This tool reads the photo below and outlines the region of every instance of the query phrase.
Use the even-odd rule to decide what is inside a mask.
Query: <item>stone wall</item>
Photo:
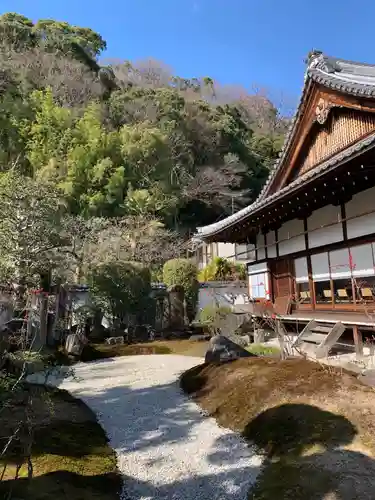
[[[248,289],[246,281],[227,282],[215,281],[209,282],[201,283],[199,289],[197,315],[200,310],[209,305],[232,306],[237,301],[245,303],[248,299]]]

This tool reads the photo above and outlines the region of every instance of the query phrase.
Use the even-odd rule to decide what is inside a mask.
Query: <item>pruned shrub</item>
[[[187,309],[187,314],[189,321],[193,320],[195,315],[198,298],[199,285],[197,279],[197,268],[194,262],[189,259],[171,259],[164,264],[163,271],[163,281],[168,286],[178,285],[182,286],[184,290]]]
[[[149,270],[141,264],[136,262],[113,261],[101,264],[91,269],[89,277],[90,279],[90,290],[94,304],[106,314],[112,318],[113,322],[126,323],[129,315],[134,316],[139,320],[143,320],[148,310],[150,304],[151,284],[151,279]]]
[[[233,266],[233,276],[235,279],[245,281],[247,278],[247,272],[246,267],[244,264],[240,263],[235,263]]]

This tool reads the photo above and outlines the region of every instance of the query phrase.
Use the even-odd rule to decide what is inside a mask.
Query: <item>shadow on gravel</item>
[[[155,386],[147,389],[139,389],[135,390],[126,386],[110,388],[104,392],[100,392],[96,395],[84,396],[85,402],[92,408],[102,413],[105,405],[105,415],[103,419],[113,420],[118,413],[118,406],[124,406],[124,401],[131,412],[126,411],[122,417],[122,421],[124,437],[120,452],[135,451],[140,451],[150,448],[161,446],[167,443],[174,443],[187,438],[193,427],[202,422],[205,416],[189,409],[189,402],[181,397],[178,392],[178,386],[174,383]],[[128,421],[129,417],[132,421]]]
[[[248,484],[237,480],[235,472],[230,471],[217,474],[212,474],[185,479],[168,484],[162,484],[159,486],[155,486],[147,482],[140,481],[128,476],[124,476],[124,484],[126,489],[126,493],[122,500],[140,500],[146,498],[149,500],[231,500],[242,500],[246,498],[248,489]],[[252,469],[251,473],[256,472]]]

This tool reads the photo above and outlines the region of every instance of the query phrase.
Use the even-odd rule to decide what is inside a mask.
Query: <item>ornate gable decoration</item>
[[[320,98],[317,104],[315,112],[317,122],[322,125],[325,123],[328,117],[330,111],[334,105],[330,102],[323,98]]]
[[[306,141],[307,148],[299,158],[293,168],[294,172],[294,176],[298,176],[312,169],[321,162],[347,148],[351,145],[360,140],[369,134],[375,132],[375,113],[370,113],[344,107],[322,98],[318,101],[315,111],[317,124],[311,129],[309,141]],[[331,109],[335,107],[335,111]]]

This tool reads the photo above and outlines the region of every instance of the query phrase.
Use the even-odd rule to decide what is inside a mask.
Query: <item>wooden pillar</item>
[[[359,330],[357,325],[353,326],[353,334],[355,349],[356,354],[356,358],[359,359],[363,357],[363,341],[362,334]]]

